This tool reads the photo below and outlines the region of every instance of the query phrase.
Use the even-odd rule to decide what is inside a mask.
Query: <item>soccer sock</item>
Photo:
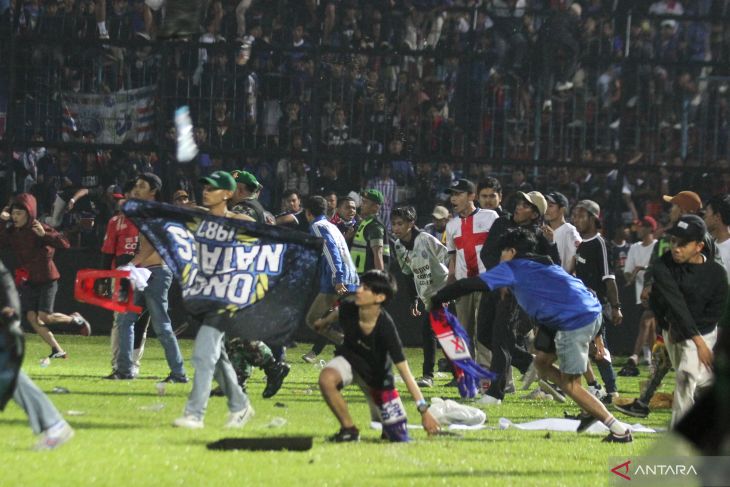
[[[642,349],[644,359],[647,363],[651,364],[651,358],[652,356],[650,347],[646,346],[645,345]]]
[[[614,435],[621,436],[626,435],[629,431],[628,427],[623,423],[617,420],[613,415],[609,415],[609,416],[604,422],[604,423]]]
[[[634,365],[638,365],[638,355],[634,354],[633,354],[629,357],[629,361],[633,362]]]

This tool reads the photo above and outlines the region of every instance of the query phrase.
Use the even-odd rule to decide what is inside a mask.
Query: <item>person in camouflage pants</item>
[[[275,359],[269,347],[261,341],[248,341],[237,338],[233,338],[226,341],[225,346],[228,356],[237,376],[239,385],[246,393],[246,382],[251,377],[254,367],[259,367],[266,373],[267,383],[262,395],[265,399],[272,397],[278,392],[290,370],[290,366],[286,363]],[[222,392],[219,387],[211,391],[213,396],[223,396]]]

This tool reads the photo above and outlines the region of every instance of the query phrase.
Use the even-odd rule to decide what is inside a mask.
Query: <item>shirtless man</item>
[[[146,268],[152,273],[144,290],[135,290],[135,304],[145,307],[149,313],[153,328],[164,349],[166,359],[171,371],[164,382],[185,383],[189,382],[183,364],[183,359],[168,314],[168,294],[172,279],[172,273],[146,237],[140,234],[138,252],[127,266]],[[117,371],[106,377],[112,380],[135,379],[133,369],[134,325],[140,314],[133,312],[127,312],[118,314],[119,352],[117,360]],[[150,201],[160,201],[162,181],[155,173],[143,173],[137,176],[132,193],[132,198]]]

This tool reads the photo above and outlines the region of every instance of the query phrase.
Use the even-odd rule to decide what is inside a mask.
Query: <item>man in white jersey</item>
[[[565,271],[571,274],[574,272],[576,250],[582,241],[579,233],[575,227],[570,223],[566,222],[565,216],[568,211],[569,206],[568,199],[561,192],[550,192],[544,195],[548,205],[544,217],[547,224],[543,228],[543,232],[547,239],[551,239],[556,244],[560,258],[561,264]]]
[[[481,250],[488,237],[491,226],[498,217],[497,211],[476,208],[474,201],[476,194],[476,187],[474,183],[466,179],[460,179],[453,182],[448,191],[450,195],[450,201],[457,216],[447,223],[446,231],[447,241],[446,246],[450,255],[448,283],[468,277],[475,277],[486,270],[479,256]],[[466,294],[456,300],[456,310],[458,318],[469,335],[473,349],[476,342],[476,316],[482,292]],[[490,362],[490,357],[485,357],[486,362]],[[479,355],[477,355],[477,361],[481,363]]]
[[[654,247],[657,241],[654,236],[657,226],[655,219],[650,216],[646,216],[639,221],[638,234],[639,240],[631,245],[627,257],[624,268],[624,274],[627,286],[635,285],[635,301],[637,305],[642,305],[641,298],[641,292],[644,286],[644,274],[650,263]],[[644,305],[644,309],[639,321],[639,331],[632,354],[623,368],[619,371],[618,376],[639,376],[638,366],[639,362],[639,356],[641,352],[646,363],[651,363],[651,350],[655,337],[655,321],[652,315],[648,310],[648,305]]]

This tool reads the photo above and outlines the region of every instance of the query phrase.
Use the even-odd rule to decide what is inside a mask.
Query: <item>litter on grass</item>
[[[514,423],[506,418],[500,418],[499,423],[500,429],[516,428],[522,430],[571,432],[575,432],[580,422],[579,420],[559,418],[549,418],[523,423]],[[596,422],[587,429],[584,433],[593,434],[607,434],[609,430],[602,422]],[[655,429],[649,428],[638,423],[629,426],[633,433],[657,433]]]
[[[140,406],[138,409],[140,410],[153,412],[157,412],[162,410],[165,406],[164,404],[160,403],[157,403],[153,404],[144,406]]]

